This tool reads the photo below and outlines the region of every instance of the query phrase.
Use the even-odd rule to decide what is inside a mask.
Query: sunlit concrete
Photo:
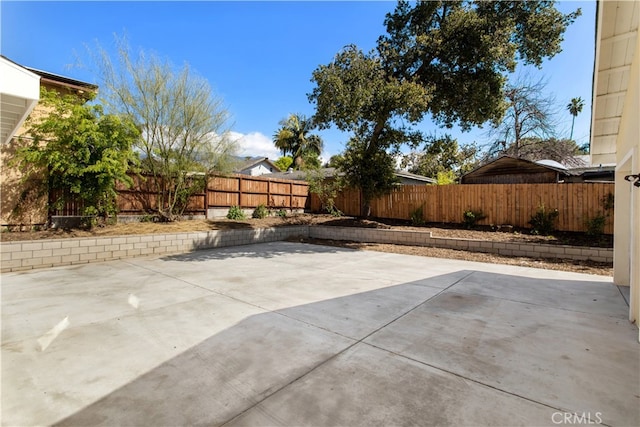
[[[634,327],[627,321],[628,297],[607,277],[280,242],[153,258],[142,258],[2,275],[2,425],[10,425],[384,425],[555,425],[567,415],[614,425],[640,425],[640,351]]]

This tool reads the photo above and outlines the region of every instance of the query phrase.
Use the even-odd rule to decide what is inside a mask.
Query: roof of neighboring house
[[[265,175],[267,176],[275,178],[295,180],[307,180],[307,172],[302,170],[295,170],[289,169],[288,171],[282,172],[276,172]],[[321,170],[325,178],[329,178],[336,175],[336,168],[323,168],[319,170]]]
[[[277,165],[267,157],[256,157],[237,157],[238,164],[235,168],[236,171],[240,171],[248,169],[258,165],[263,162],[267,163],[276,170],[280,171]]]
[[[23,67],[26,69],[41,77],[41,83],[49,83],[57,85],[62,85],[71,89],[79,91],[90,91],[94,92],[98,89],[97,85],[82,81],[74,79],[64,76],[52,73],[29,67]]]
[[[615,174],[615,164],[602,164],[598,165],[588,165],[577,167],[570,168],[571,174],[580,176],[585,182],[592,181],[613,181]]]
[[[524,174],[537,173],[550,170],[565,175],[574,175],[574,173],[561,164],[557,162],[549,160],[542,160],[537,162],[505,155],[498,158],[475,169],[462,176],[462,178],[482,175],[486,176],[514,174]]]
[[[269,177],[296,180],[307,180],[307,171],[291,170],[286,172],[281,172],[268,174]],[[418,175],[403,171],[395,171],[396,176],[400,178],[405,178],[432,184],[438,182],[431,178],[420,175]],[[329,178],[337,175],[338,173],[336,168],[322,168],[321,170],[325,178]]]
[[[395,175],[401,178],[412,179],[410,180],[420,181],[431,184],[435,184],[438,182],[435,179],[421,175],[419,175],[411,173],[404,171],[397,170],[396,172],[395,170]]]

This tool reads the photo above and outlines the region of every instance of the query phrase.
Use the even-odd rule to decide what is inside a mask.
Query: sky
[[[78,58],[86,63],[87,49],[97,42],[108,50],[114,46],[114,35],[126,36],[132,48],[153,52],[179,67],[186,63],[207,80],[230,114],[229,126],[240,145],[240,154],[246,156],[264,156],[275,160],[281,155],[271,141],[280,121],[293,112],[312,117],[315,109],[306,96],[313,90],[312,73],[319,65],[328,64],[345,45],[354,44],[365,51],[374,48],[377,38],[384,33],[383,21],[386,13],[393,11],[396,3],[391,1],[232,1],[201,1],[191,2],[145,1],[140,2],[120,1],[102,2],[88,1],[54,2],[9,1],[1,0],[0,5],[0,52],[6,57],[22,65],[96,84],[99,80],[88,69],[77,66]],[[565,14],[581,7],[582,15],[567,30],[560,54],[544,62],[541,70],[534,68],[526,70],[534,78],[545,78],[548,95],[556,97],[558,130],[559,137],[569,137],[572,118],[565,107],[574,96],[585,100],[585,107],[575,121],[574,138],[580,146],[589,142],[596,1],[561,1],[556,7]],[[475,128],[468,132],[441,129],[427,119],[417,127],[425,132],[439,135],[450,133],[462,144],[475,142],[482,147],[489,142],[488,130]],[[334,129],[314,132],[323,138],[325,147],[322,157],[326,159],[342,151],[349,136]]]

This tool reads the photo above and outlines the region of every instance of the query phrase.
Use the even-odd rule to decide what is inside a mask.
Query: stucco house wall
[[[640,187],[636,187],[624,179],[625,175],[640,175],[640,43],[637,42],[631,72],[631,76],[623,109],[625,113],[622,117],[616,143],[617,168],[616,173],[615,195],[616,207],[614,221],[614,282],[619,285],[631,285],[630,320],[640,324]]]
[[[634,180],[640,181],[640,79],[640,39],[638,35],[640,24],[640,1],[599,0],[596,19],[596,47],[595,51],[591,138],[591,164],[616,162],[615,178],[614,251],[614,283],[623,286],[630,286],[629,319],[640,325],[640,188],[633,185]]]

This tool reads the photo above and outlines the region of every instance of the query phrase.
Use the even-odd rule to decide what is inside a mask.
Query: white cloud
[[[238,156],[263,156],[273,160],[277,160],[281,156],[281,152],[275,146],[273,142],[270,138],[259,132],[255,132],[244,134],[231,131],[229,135],[231,139],[237,141],[238,147]]]
[[[236,141],[238,145],[238,150],[237,155],[242,157],[247,156],[260,156],[267,157],[272,160],[276,160],[282,156],[282,154],[280,150],[276,148],[271,138],[259,132],[253,132],[246,134],[239,133],[231,130],[228,134],[231,140]],[[321,164],[325,164],[333,154],[324,150],[320,157],[321,161]]]

